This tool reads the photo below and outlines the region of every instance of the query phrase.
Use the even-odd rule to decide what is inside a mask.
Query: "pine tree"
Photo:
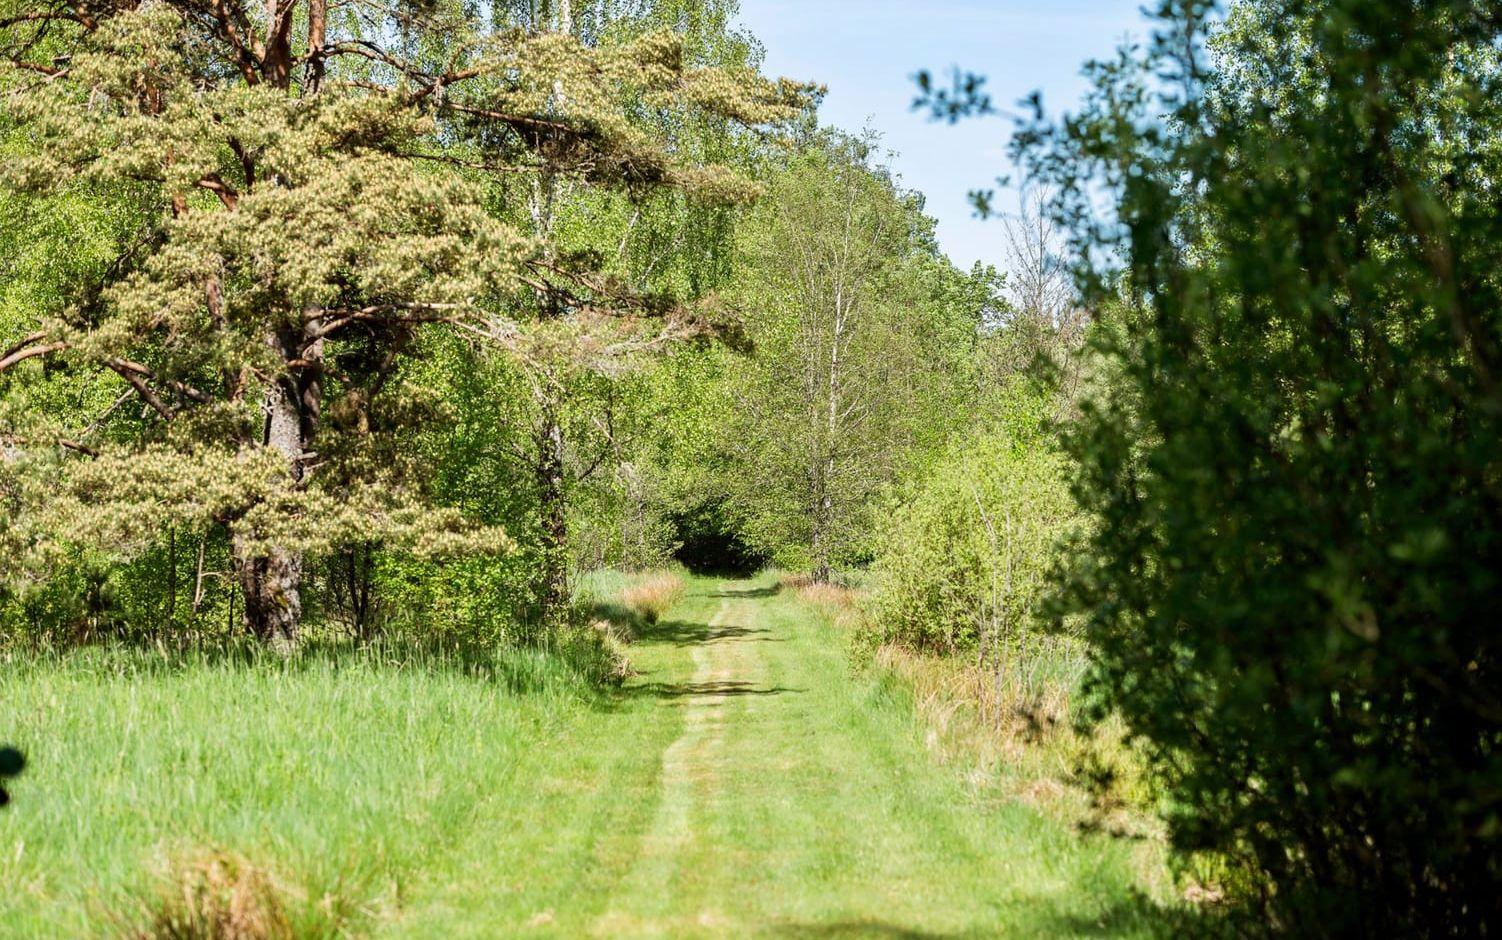
[[[395,458],[390,442],[423,418],[422,402],[401,383],[401,367],[422,330],[444,328],[516,351],[531,346],[538,310],[568,311],[574,329],[623,335],[690,313],[637,298],[592,269],[590,257],[560,256],[541,238],[489,206],[495,185],[537,171],[632,195],[673,187],[706,199],[747,199],[753,185],[724,167],[686,162],[632,120],[634,111],[700,113],[754,128],[791,118],[805,104],[806,89],[741,71],[688,68],[677,36],[660,31],[626,44],[590,49],[568,35],[507,27],[502,12],[439,4],[331,6],[324,0],[271,0],[261,9],[230,0],[97,3],[23,0],[0,7],[0,56],[9,112],[24,142],[0,181],[19,193],[109,192],[152,208],[102,278],[73,290],[0,353],[0,373],[22,385],[41,368],[114,373],[150,417],[95,444],[79,444],[54,415],[6,415],[2,433],[14,444],[0,463],[12,510],[1,530],[15,575],[73,543],[101,544],[125,556],[153,542],[168,521],[228,529],[247,628],[263,639],[289,644],[298,638],[304,555],[343,541],[380,537],[422,552],[502,547],[504,535],[476,530],[424,499],[421,468]]]

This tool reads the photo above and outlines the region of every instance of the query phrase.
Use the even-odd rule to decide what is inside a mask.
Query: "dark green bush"
[[[1085,271],[1097,301],[1121,300],[1092,340],[1116,377],[1109,392],[1088,401],[1069,446],[1082,468],[1076,492],[1095,527],[1076,551],[1062,599],[1087,618],[1099,709],[1119,711],[1144,743],[1163,782],[1175,847],[1229,864],[1251,917],[1238,929],[1310,936],[1487,936],[1502,928],[1502,619],[1502,172],[1502,12],[1496,4],[1453,0],[1261,0],[1236,4],[1203,48],[1206,3],[1164,3],[1165,26],[1147,61],[1097,67],[1098,89],[1080,118],[1058,126],[1038,121],[1023,137],[1035,170],[1059,185],[1060,207],[1094,258],[1122,258],[1121,269]],[[1092,228],[1088,203],[1103,181],[1115,197],[1115,217]]]

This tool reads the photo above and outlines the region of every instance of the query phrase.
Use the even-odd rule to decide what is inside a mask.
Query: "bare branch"
[[[199,187],[215,193],[226,208],[233,211],[237,207],[239,196],[238,191],[228,184],[216,173],[200,179],[197,183]]]
[[[134,388],[143,401],[165,419],[170,421],[174,416],[174,412],[167,407],[137,372],[127,366],[132,365],[117,359],[110,359],[105,362],[106,366],[119,375]]]

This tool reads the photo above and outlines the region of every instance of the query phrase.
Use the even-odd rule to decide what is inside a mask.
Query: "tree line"
[[[1024,116],[1013,149],[1027,187],[1020,210],[997,227],[1007,269],[956,270],[873,136],[819,127],[817,86],[767,78],[729,0],[450,3],[10,0],[0,5],[0,245],[0,620],[6,644],[246,638],[288,649],[313,639],[403,636],[458,643],[547,643],[582,634],[573,574],[594,567],[777,566],[869,586],[868,627],[883,639],[1013,675],[1062,643],[1086,656],[1083,722],[1123,722],[1178,860],[1227,896],[1196,928],[1306,936],[1481,936],[1496,922],[1502,810],[1495,606],[1501,576],[1497,165],[1502,95],[1496,4],[1476,1],[1165,0],[1153,41],[1086,67],[1093,87],[1075,114]],[[995,110],[982,78],[960,74],[950,86],[921,75],[918,102],[946,120]]]
[[[756,40],[733,29],[735,4],[716,2],[341,6],[315,1],[269,5],[12,3],[0,21],[5,59],[4,282],[3,429],[7,618],[16,633],[80,636],[244,634],[288,649],[312,633],[406,630],[538,639],[574,621],[571,572],[604,563],[644,568],[678,555],[806,566],[821,580],[871,556],[870,522],[878,494],[948,437],[957,405],[980,394],[970,364],[983,311],[998,303],[995,271],[958,272],[942,256],[920,201],[887,169],[877,141],[817,127],[817,86],[761,77]]]

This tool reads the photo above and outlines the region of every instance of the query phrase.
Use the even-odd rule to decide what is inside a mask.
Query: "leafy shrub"
[[[672,571],[660,571],[641,576],[623,590],[621,597],[623,603],[646,624],[655,623],[680,600],[685,590],[685,582],[681,576]]]
[[[571,548],[574,565],[586,570],[608,567],[641,570],[666,564],[679,546],[674,525],[667,513],[660,483],[652,473],[655,467],[644,471],[627,460],[574,492],[570,518]]]
[[[1029,129],[1039,171],[1053,174],[1069,211],[1088,212],[1098,173],[1115,183],[1117,228],[1077,229],[1092,258],[1122,258],[1125,270],[1085,272],[1122,302],[1096,330],[1092,343],[1117,374],[1110,393],[1087,401],[1069,448],[1080,462],[1077,493],[1095,525],[1075,551],[1063,599],[1084,617],[1096,657],[1090,681],[1101,712],[1123,715],[1165,785],[1174,845],[1225,861],[1247,915],[1238,930],[1306,936],[1492,936],[1502,927],[1502,633],[1497,629],[1502,577],[1502,289],[1495,258],[1502,239],[1498,29],[1493,5],[1466,2],[1374,3],[1369,0],[1250,0],[1234,5],[1207,60],[1185,38],[1203,34],[1202,4],[1163,4],[1164,25],[1149,62],[1098,69],[1099,88],[1078,120]],[[1156,75],[1195,76],[1166,99],[1152,93]]]
[[[467,558],[426,561],[398,554],[380,555],[370,576],[379,616],[369,627],[386,636],[407,635],[465,643],[518,644],[536,640],[532,607],[535,595],[530,585],[536,570],[535,557],[523,551],[499,558]]]
[[[951,653],[984,645],[986,653],[1002,656],[1044,626],[1038,606],[1060,537],[1074,516],[1065,480],[1064,459],[1040,432],[1039,402],[1020,400],[1021,413],[958,443],[928,477],[897,503],[881,536],[874,576],[873,620],[882,635],[919,649]]]

